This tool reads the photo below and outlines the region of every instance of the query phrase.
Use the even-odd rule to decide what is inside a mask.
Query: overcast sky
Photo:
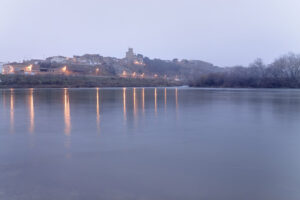
[[[133,47],[135,51],[151,58],[171,59],[176,58],[198,59],[207,61],[219,66],[229,66],[241,64],[246,65],[259,56],[268,64],[276,57],[289,52],[300,53],[300,0],[295,0],[0,0],[0,60],[5,62],[33,58],[44,58],[48,56],[59,55],[69,56],[90,53],[97,53],[105,56],[124,57],[127,47]]]

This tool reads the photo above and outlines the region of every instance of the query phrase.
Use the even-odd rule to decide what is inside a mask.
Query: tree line
[[[214,72],[206,74],[201,75],[193,78],[190,82],[190,86],[199,87],[222,87],[263,88],[300,88],[300,55],[290,53],[275,59],[272,63],[267,65],[263,63],[262,59],[257,59],[247,67],[239,66],[232,67],[226,68],[221,72]]]

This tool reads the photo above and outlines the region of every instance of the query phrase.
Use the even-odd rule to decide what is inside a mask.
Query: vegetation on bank
[[[172,81],[158,78],[156,79],[146,79],[132,78],[110,77],[86,76],[75,76],[53,75],[0,75],[0,88],[66,88],[70,87],[74,88],[83,87],[139,87],[170,86],[174,86],[181,85],[181,82]]]
[[[238,88],[236,87],[245,88],[300,88],[300,55],[290,53],[281,57],[277,59],[272,63],[268,65],[264,64],[261,59],[258,59],[247,67],[239,66],[229,68],[223,72],[210,73],[201,75],[196,77],[190,81],[189,85],[195,87],[229,87]]]

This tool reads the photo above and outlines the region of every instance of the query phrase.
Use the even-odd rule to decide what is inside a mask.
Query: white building
[[[50,63],[66,63],[67,62],[67,58],[62,56],[52,56],[54,57],[50,57],[45,60],[52,62]]]

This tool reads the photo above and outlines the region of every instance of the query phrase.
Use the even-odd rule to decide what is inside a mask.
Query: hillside
[[[224,69],[217,67],[210,63],[198,60],[181,60],[175,59],[171,60],[151,59],[140,54],[135,54],[130,47],[124,58],[105,57],[97,54],[87,54],[80,56],[76,55],[72,57],[57,56],[49,57],[44,60],[38,60],[34,59],[22,62],[23,63],[8,63],[3,66],[3,74],[34,75],[79,75],[116,77],[131,78],[161,78],[171,80],[175,80],[186,81],[192,78],[193,76],[206,74],[214,72],[222,72]]]

